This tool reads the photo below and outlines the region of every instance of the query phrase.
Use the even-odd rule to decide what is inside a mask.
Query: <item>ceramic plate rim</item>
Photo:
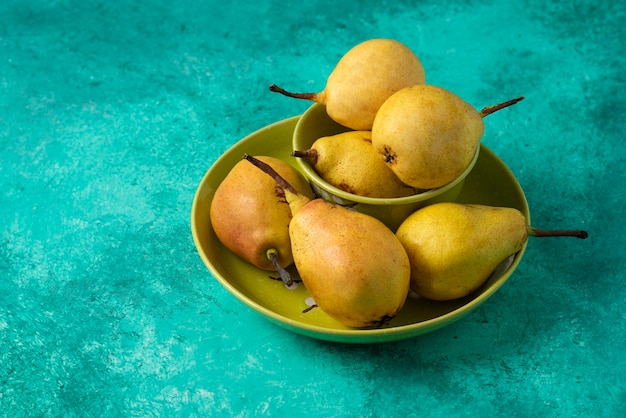
[[[282,315],[260,304],[238,291],[218,270],[202,248],[195,221],[199,209],[198,205],[207,180],[227,157],[228,151],[245,143],[253,137],[262,133],[291,123],[295,125],[302,115],[298,115],[271,123],[247,135],[235,143],[221,155],[217,158],[205,173],[195,192],[192,204],[191,217],[191,232],[196,249],[205,265],[217,281],[235,298],[275,324],[292,331],[310,337],[334,342],[357,343],[366,343],[389,342],[413,337],[430,332],[448,325],[465,316],[481,305],[495,293],[508,279],[520,262],[526,249],[526,245],[514,256],[510,265],[504,273],[487,289],[470,300],[465,304],[451,311],[435,317],[414,323],[385,328],[369,329],[336,329],[300,322]],[[506,165],[490,150],[486,146],[481,144],[481,154],[485,152],[490,153],[501,163],[501,168],[505,170],[516,185],[525,205],[526,216],[528,216],[527,202],[522,189],[514,175]]]

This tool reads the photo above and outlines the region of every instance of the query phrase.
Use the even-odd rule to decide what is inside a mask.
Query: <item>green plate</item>
[[[350,343],[375,343],[402,340],[433,331],[456,321],[468,314],[487,300],[506,282],[520,262],[526,247],[503,263],[483,286],[471,295],[461,299],[445,302],[428,301],[411,294],[399,314],[382,327],[374,329],[355,329],[344,326],[328,316],[318,308],[308,310],[307,299],[309,295],[302,283],[294,290],[287,289],[282,282],[270,279],[271,272],[261,270],[241,260],[221,244],[212,230],[209,215],[209,209],[215,190],[231,169],[245,154],[274,156],[281,159],[300,169],[291,155],[293,131],[299,117],[293,117],[272,124],[253,133],[241,140],[223,154],[206,173],[195,194],[191,214],[191,228],[194,241],[200,256],[211,273],[227,290],[244,304],[274,323],[294,332],[314,338],[331,341]],[[482,144],[478,161],[466,180],[457,201],[464,203],[475,203],[518,208],[530,222],[527,202],[522,189],[512,173],[502,161]],[[292,275],[297,279],[297,273],[292,265],[290,269]]]

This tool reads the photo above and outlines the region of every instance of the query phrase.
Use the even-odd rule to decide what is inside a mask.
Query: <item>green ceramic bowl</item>
[[[470,164],[460,176],[445,186],[410,196],[398,198],[374,198],[361,196],[346,192],[330,184],[317,174],[314,168],[305,159],[297,159],[297,164],[308,179],[313,189],[317,195],[327,200],[344,206],[348,206],[360,212],[369,214],[384,222],[388,227],[395,231],[402,221],[409,215],[419,208],[437,202],[455,202],[463,187],[464,181],[472,170],[479,156],[480,148],[478,148]],[[307,150],[319,138],[344,132],[351,130],[334,121],[328,116],[325,106],[318,104],[313,104],[301,117],[295,127],[293,138],[293,149],[298,150]]]
[[[345,326],[332,319],[318,308],[306,312],[308,292],[301,284],[294,290],[288,290],[280,281],[269,279],[270,272],[263,271],[243,261],[223,246],[214,234],[210,223],[209,210],[216,188],[244,154],[274,156],[295,165],[294,158],[290,156],[293,132],[299,118],[294,117],[273,124],[257,131],[238,142],[215,161],[199,184],[192,204],[191,215],[191,231],[199,255],[215,279],[235,298],[270,321],[288,330],[317,339],[348,343],[376,343],[406,339],[430,332],[455,322],[471,312],[491,297],[510,277],[522,259],[526,246],[521,251],[501,265],[488,281],[473,294],[459,300],[444,302],[435,302],[411,296],[397,316],[379,329],[353,329]],[[483,146],[474,168],[466,178],[465,184],[455,200],[462,202],[514,207],[520,210],[528,217],[528,207],[522,190],[512,173],[494,153]],[[297,271],[291,266],[291,274],[298,279]],[[218,295],[214,297],[231,297]]]

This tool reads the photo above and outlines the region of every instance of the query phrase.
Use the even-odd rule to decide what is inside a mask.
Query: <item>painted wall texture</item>
[[[0,416],[161,417],[177,416],[374,417],[417,416],[623,416],[626,412],[625,241],[624,237],[626,90],[625,68],[626,8],[621,2],[567,1],[420,1],[304,2],[265,0],[239,2],[138,0],[83,1],[5,0],[0,3]],[[513,113],[490,119],[483,142],[514,171],[527,196],[534,225],[546,228],[579,228],[589,230],[589,240],[534,240],[517,271],[496,295],[472,314],[447,327],[413,339],[378,345],[345,345],[314,340],[277,327],[240,303],[211,276],[194,247],[189,223],[192,200],[198,184],[213,162],[239,139],[268,124],[302,113],[310,105],[267,92],[271,82],[293,90],[320,91],[338,59],[354,44],[373,37],[390,37],[408,44],[422,60],[428,82],[448,88],[478,108],[521,95],[526,96]]]

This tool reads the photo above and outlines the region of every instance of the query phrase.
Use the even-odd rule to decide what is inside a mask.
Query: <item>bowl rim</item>
[[[462,305],[450,311],[432,318],[412,323],[385,328],[365,329],[341,329],[329,328],[318,325],[301,322],[280,314],[260,304],[241,292],[227,280],[213,263],[203,248],[199,236],[200,232],[196,221],[199,211],[199,204],[206,194],[210,192],[207,182],[220,165],[220,162],[227,159],[226,152],[218,157],[204,175],[196,190],[192,204],[190,224],[193,240],[200,257],[215,279],[232,295],[241,302],[275,324],[299,334],[309,337],[333,342],[363,344],[392,342],[415,337],[436,330],[460,319],[481,305],[495,293],[506,282],[516,269],[522,259],[527,247],[527,241],[523,246],[521,250],[511,257],[510,265],[488,287]],[[506,171],[515,182],[522,199],[524,206],[522,211],[530,222],[530,217],[527,200],[521,186],[514,175],[505,163],[492,151],[485,147],[485,154],[491,154],[500,162],[502,170]],[[294,116],[290,118],[275,122],[247,135],[228,148],[239,147],[250,138],[275,127],[295,122],[301,116]]]
[[[445,185],[437,188],[427,190],[413,195],[393,198],[378,198],[362,196],[345,191],[325,181],[306,160],[302,158],[296,158],[296,162],[302,170],[307,178],[318,187],[336,197],[340,198],[345,201],[370,205],[400,205],[416,203],[431,199],[441,195],[455,187],[465,179],[472,170],[478,160],[481,148],[480,144],[476,148],[475,152],[469,164],[462,173],[453,180]],[[298,132],[302,130],[302,127],[313,114],[324,113],[332,123],[336,123],[327,115],[324,104],[314,103],[301,115],[296,124],[292,139],[292,144],[294,149],[298,149],[299,145],[297,144]],[[350,131],[350,128],[345,127],[346,131]]]

